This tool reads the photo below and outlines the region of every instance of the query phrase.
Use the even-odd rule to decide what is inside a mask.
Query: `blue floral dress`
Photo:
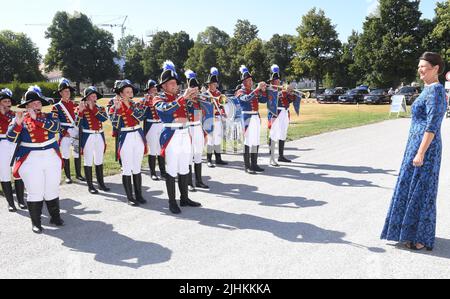
[[[426,87],[420,96],[412,106],[412,124],[407,147],[396,188],[393,197],[381,238],[390,241],[420,243],[430,248],[434,247],[436,231],[436,207],[442,151],[441,125],[446,113],[447,105],[445,98],[445,88],[440,84],[435,84]],[[414,167],[413,162],[422,142],[425,132],[430,132],[436,135],[426,154],[423,167]]]

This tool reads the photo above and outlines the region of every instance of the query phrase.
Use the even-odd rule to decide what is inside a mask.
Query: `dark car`
[[[316,99],[325,92],[326,89],[320,89],[318,90],[319,92],[317,95],[316,91],[315,89],[313,92],[312,91],[310,97],[314,99]]]
[[[348,103],[363,103],[364,101],[364,96],[368,95],[369,93],[370,92],[366,89],[362,89],[358,88],[359,89],[354,89],[348,92],[344,95],[339,97],[339,102],[343,104]]]
[[[385,89],[373,89],[369,94],[364,97],[364,103],[367,104],[391,104],[391,97]]]
[[[402,87],[396,94],[396,95],[400,95],[405,96],[407,104],[410,105],[412,105],[419,96],[421,92],[420,88],[418,87],[404,86],[406,87]]]
[[[323,94],[318,96],[317,99],[319,103],[335,103],[339,101],[339,97],[345,94],[347,92],[342,88],[336,88],[332,89],[327,89]]]

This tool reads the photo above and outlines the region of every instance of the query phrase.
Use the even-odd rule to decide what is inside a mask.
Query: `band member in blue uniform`
[[[149,162],[149,166],[152,180],[157,181],[161,180],[156,173],[156,161],[158,160],[159,167],[161,175],[164,178],[166,175],[165,159],[161,155],[161,151],[160,138],[164,127],[158,115],[153,103],[154,99],[158,92],[157,86],[157,82],[153,80],[149,80],[146,87],[144,91],[146,94],[141,103],[144,107],[145,111],[144,116],[144,134],[145,134],[148,146],[150,149]]]
[[[189,171],[189,166],[192,160],[192,146],[189,131],[188,102],[193,100],[198,94],[198,88],[189,88],[185,91],[183,96],[178,96],[178,86],[180,83],[174,64],[170,61],[166,61],[163,66],[163,70],[158,87],[163,91],[155,98],[154,103],[158,114],[164,125],[164,129],[161,135],[162,156],[166,158],[166,164],[167,172],[166,183],[169,199],[169,207],[171,212],[175,214],[180,214],[181,210],[176,201],[175,180],[179,175],[179,187],[181,195],[181,206],[199,207],[202,205],[189,199],[188,181]]]
[[[39,87],[34,86],[29,88],[23,97],[20,107],[28,112],[17,112],[15,118],[9,127],[7,135],[8,140],[18,144],[17,150],[14,156],[15,161],[13,172],[14,177],[23,179],[27,192],[27,198],[28,206],[32,223],[32,230],[36,233],[42,233],[41,217],[44,198],[51,218],[50,223],[61,227],[64,223],[60,216],[59,190],[62,168],[62,160],[60,151],[56,136],[60,130],[60,124],[56,113],[47,114],[42,112],[42,107],[50,105],[43,96]]]
[[[242,87],[235,93],[240,103],[243,111],[243,115],[245,131],[244,144],[245,144],[244,155],[245,171],[250,174],[255,174],[258,172],[264,172],[264,169],[258,166],[258,156],[260,143],[261,125],[261,121],[259,111],[259,103],[267,103],[267,97],[266,92],[267,84],[264,82],[260,82],[255,90],[252,91],[253,85],[253,77],[246,66],[240,66],[241,79],[240,82]]]
[[[61,99],[53,108],[52,113],[57,114],[61,125],[60,142],[61,153],[64,161],[64,169],[66,177],[66,184],[72,184],[70,169],[70,160],[72,149],[74,159],[76,175],[77,180],[81,181],[85,181],[85,178],[81,174],[81,161],[79,151],[79,133],[75,123],[75,111],[77,106],[72,99],[75,89],[70,85],[70,81],[64,78],[62,78],[59,84],[57,92]]]
[[[12,170],[11,169],[11,161],[16,145],[7,139],[7,134],[8,128],[12,121],[15,117],[15,113],[11,109],[13,102],[13,94],[11,90],[7,89],[2,89],[0,92],[0,162],[0,178],[2,189],[8,204],[8,208],[10,212],[16,212],[17,210],[14,201],[11,179]],[[27,209],[24,199],[24,185],[22,179],[14,179],[15,189],[20,209]]]
[[[270,84],[268,91],[268,124],[270,132],[270,151],[271,157],[270,164],[275,167],[280,167],[275,158],[276,154],[275,151],[277,142],[279,145],[279,155],[278,162],[291,163],[291,161],[284,156],[285,143],[287,139],[290,120],[290,105],[296,103],[300,104],[301,100],[300,94],[295,94],[292,85],[282,88],[281,85],[280,70],[278,65],[273,65],[271,68],[271,76],[269,80]],[[296,107],[297,115],[299,112]]]
[[[97,87],[92,86],[85,89],[83,98],[78,108],[76,122],[80,132],[80,141],[81,153],[84,158],[84,167],[86,179],[88,185],[88,189],[91,194],[98,194],[98,190],[93,186],[93,172],[92,170],[94,163],[98,185],[100,190],[107,192],[111,190],[104,184],[104,170],[103,168],[104,156],[106,149],[106,140],[102,124],[108,120],[108,116],[105,108],[98,105],[96,101],[104,97],[99,93],[96,88]]]
[[[122,176],[124,188],[127,196],[128,202],[131,206],[137,206],[147,202],[142,195],[142,179],[141,168],[144,155],[147,154],[147,148],[144,133],[140,124],[144,117],[144,110],[141,104],[133,101],[134,95],[137,91],[133,84],[128,80],[123,80],[119,85],[117,90],[120,96],[120,100],[115,99],[114,104],[109,114],[114,128],[117,130],[119,142],[118,149],[118,159],[122,161]],[[134,185],[135,199],[133,196],[133,190],[132,185]]]

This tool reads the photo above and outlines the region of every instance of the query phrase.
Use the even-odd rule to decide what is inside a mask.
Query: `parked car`
[[[421,92],[421,91],[420,87],[404,86],[406,87],[402,87],[396,94],[397,95],[404,95],[406,99],[406,101],[408,105],[412,105],[419,96]]]
[[[363,103],[364,101],[364,96],[369,94],[369,91],[365,89],[362,89],[359,88],[351,90],[344,95],[339,97],[339,102],[343,104],[348,103]]]
[[[317,94],[315,90],[311,93],[310,97],[313,98],[317,99],[318,97],[318,96],[322,95],[325,91],[327,89],[319,89],[319,93]]]
[[[339,97],[345,94],[346,92],[344,89],[340,88],[335,88],[333,89],[327,89],[323,94],[318,96],[317,99],[319,103],[335,103],[339,101]]]
[[[367,104],[391,104],[391,96],[389,95],[387,90],[383,89],[373,89],[369,94],[364,97],[364,103]]]

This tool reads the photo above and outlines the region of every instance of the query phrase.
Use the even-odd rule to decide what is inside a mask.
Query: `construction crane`
[[[121,37],[123,38],[125,36],[125,32],[127,28],[126,26],[125,28],[125,24],[128,18],[128,16],[125,16],[125,18],[122,24],[96,24],[97,26],[104,27],[111,27],[109,28],[120,27],[121,29]]]

